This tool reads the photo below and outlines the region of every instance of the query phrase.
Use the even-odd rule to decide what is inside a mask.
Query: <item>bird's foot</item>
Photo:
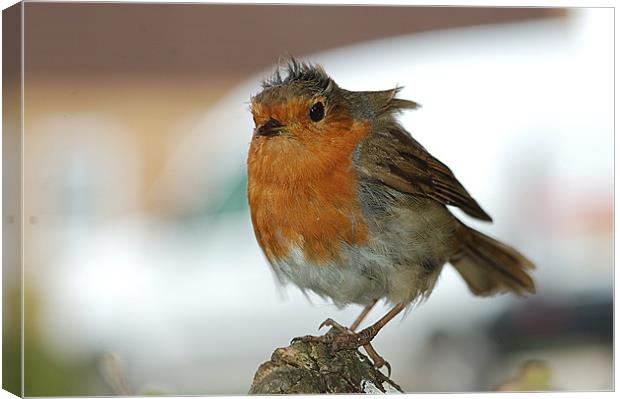
[[[342,335],[338,333],[329,332],[320,336],[307,335],[305,336],[296,337],[290,342],[295,343],[295,342],[314,343],[321,343],[329,346],[332,351],[336,352],[348,349],[356,349],[370,343],[362,337],[359,337],[358,334],[352,333]]]
[[[356,349],[370,344],[372,340],[376,335],[378,331],[377,331],[371,326],[356,333],[351,331],[347,334],[337,335],[332,338],[330,344],[331,348],[335,351],[338,351],[348,349]]]
[[[322,343],[328,346],[334,352],[347,349],[355,349],[363,347],[372,361],[375,368],[379,369],[386,366],[388,373],[388,377],[391,373],[391,367],[389,363],[375,351],[371,344],[371,342],[377,332],[372,326],[360,331],[359,333],[355,333],[350,329],[339,324],[332,319],[328,318],[319,327],[319,329],[326,326],[333,327],[337,332],[327,332],[326,334],[319,336],[308,335],[294,338],[292,342],[309,342]]]
[[[338,323],[332,319],[328,318],[319,325],[319,330],[325,327],[332,327],[335,331],[330,330],[323,335],[319,336],[308,335],[299,337],[295,337],[291,342],[310,342],[321,343],[332,346],[331,344],[335,338],[340,335],[346,335],[354,333],[350,329]]]
[[[331,330],[325,334],[320,336],[316,336],[308,335],[294,338],[292,342],[316,342],[326,344],[330,346],[332,350],[337,351],[348,349],[355,349],[370,344],[370,342],[377,332],[372,326],[360,331],[358,334],[348,328],[339,324],[332,319],[330,317],[320,324],[319,329],[328,326],[337,331],[332,332]]]

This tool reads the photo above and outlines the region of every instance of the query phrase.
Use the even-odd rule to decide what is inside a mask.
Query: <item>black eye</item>
[[[324,106],[321,102],[316,102],[311,108],[309,114],[311,120],[315,122],[317,122],[323,119],[325,113]]]

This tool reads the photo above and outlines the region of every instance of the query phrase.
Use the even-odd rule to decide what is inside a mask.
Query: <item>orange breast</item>
[[[329,143],[319,139],[306,142],[279,137],[258,137],[253,139],[248,156],[248,196],[254,230],[259,243],[270,261],[281,259],[289,255],[291,246],[297,246],[309,262],[321,265],[341,261],[340,246],[342,242],[361,245],[368,241],[368,230],[363,218],[357,193],[358,178],[352,164],[352,154],[356,146],[368,134],[369,126],[355,121],[347,130],[330,136]]]

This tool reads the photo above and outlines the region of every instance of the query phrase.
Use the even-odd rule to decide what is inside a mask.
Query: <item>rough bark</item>
[[[254,394],[303,394],[326,393],[402,393],[401,388],[378,370],[374,368],[369,359],[357,350],[345,350],[334,352],[324,344],[318,343],[293,342],[289,347],[275,349],[270,360],[260,365],[255,374],[249,393]]]

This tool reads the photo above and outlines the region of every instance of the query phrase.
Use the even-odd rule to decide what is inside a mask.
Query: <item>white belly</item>
[[[320,265],[309,262],[304,256],[302,248],[291,246],[288,256],[271,264],[282,282],[291,282],[304,290],[310,290],[321,296],[331,298],[338,307],[351,303],[366,305],[377,299],[385,298],[392,304],[403,302],[408,303],[423,297],[430,292],[448,256],[447,246],[452,232],[439,229],[437,223],[432,227],[427,225],[432,218],[423,220],[416,226],[406,219],[406,215],[401,215],[399,220],[407,225],[408,229],[398,228],[383,229],[382,233],[373,235],[367,246],[352,246],[345,243],[341,244],[343,262]]]

